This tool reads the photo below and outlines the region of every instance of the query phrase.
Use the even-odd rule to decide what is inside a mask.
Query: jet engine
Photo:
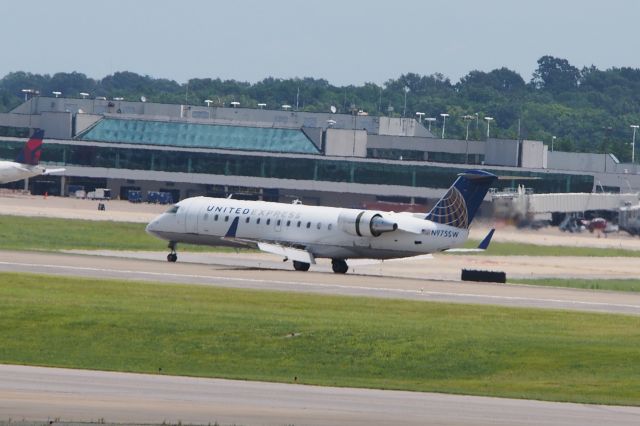
[[[360,211],[354,210],[345,210],[340,213],[338,220],[339,227],[344,231],[352,235],[363,237],[379,237],[382,233],[395,231],[398,227],[397,223],[384,218],[381,212],[364,210]]]

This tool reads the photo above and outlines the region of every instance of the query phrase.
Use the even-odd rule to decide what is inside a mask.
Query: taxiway
[[[550,425],[583,426],[609,424],[634,426],[640,423],[640,408],[592,405],[398,391],[310,386],[302,385],[95,371],[4,365],[0,365],[0,418],[17,420],[24,419],[43,421],[59,420],[151,424],[177,423],[206,424],[249,424],[272,425],[292,424],[301,425],[364,425],[379,424],[412,425],[436,424],[443,425]]]
[[[443,279],[422,279],[385,274],[380,265],[359,265],[355,274],[341,275],[330,273],[328,264],[318,264],[318,272],[298,272],[287,269],[291,266],[274,260],[273,256],[253,253],[207,254],[181,254],[181,262],[173,263],[148,258],[163,259],[162,253],[127,253],[121,257],[67,253],[0,251],[0,271],[23,272],[99,278],[107,278],[185,284],[218,286],[262,290],[290,291],[339,295],[405,299],[409,300],[483,304],[516,307],[577,310],[582,311],[640,315],[640,295],[633,293],[612,292],[503,284],[473,283]],[[367,268],[373,271],[367,275]]]

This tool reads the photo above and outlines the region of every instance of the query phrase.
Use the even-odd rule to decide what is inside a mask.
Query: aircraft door
[[[197,233],[198,220],[198,216],[197,212],[198,208],[197,203],[190,203],[183,206],[178,210],[176,219],[178,227],[181,231],[179,232],[192,233]]]
[[[194,234],[198,233],[198,228],[199,212],[198,214],[199,207],[197,203],[191,203],[186,210],[185,228],[185,232]]]

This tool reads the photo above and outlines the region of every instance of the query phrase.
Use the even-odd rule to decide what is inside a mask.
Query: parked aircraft
[[[218,246],[251,247],[282,256],[287,260],[293,260],[294,270],[307,271],[317,258],[331,258],[334,273],[346,273],[348,269],[346,260],[359,258],[382,259],[409,257],[442,251],[461,246],[468,238],[468,229],[489,188],[497,177],[485,171],[473,170],[459,174],[454,183],[429,213],[399,213],[254,201],[200,197],[189,198],[179,202],[147,225],[146,232],[169,242],[168,262],[177,261],[176,243],[186,243]]]
[[[38,165],[39,163],[44,135],[44,131],[40,129],[36,129],[31,137],[24,146],[22,150],[18,155],[15,162],[5,161],[0,161],[0,184],[16,181],[39,175],[45,175],[65,171],[65,168],[51,169],[47,169]]]

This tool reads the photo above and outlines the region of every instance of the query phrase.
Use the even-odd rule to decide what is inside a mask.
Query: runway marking
[[[0,261],[0,265],[42,268],[51,268],[61,270],[69,270],[141,275],[199,279],[236,282],[262,283],[267,284],[295,285],[308,287],[333,288],[349,290],[394,292],[418,295],[453,297],[464,297],[480,299],[489,299],[511,301],[538,302],[579,305],[583,306],[628,308],[640,310],[640,305],[596,302],[546,298],[537,298],[517,296],[486,295],[470,293],[464,293],[429,291],[391,288],[316,283],[297,281],[288,281],[229,277],[209,275],[187,274],[180,274],[160,272],[124,270],[89,267],[11,262]]]

